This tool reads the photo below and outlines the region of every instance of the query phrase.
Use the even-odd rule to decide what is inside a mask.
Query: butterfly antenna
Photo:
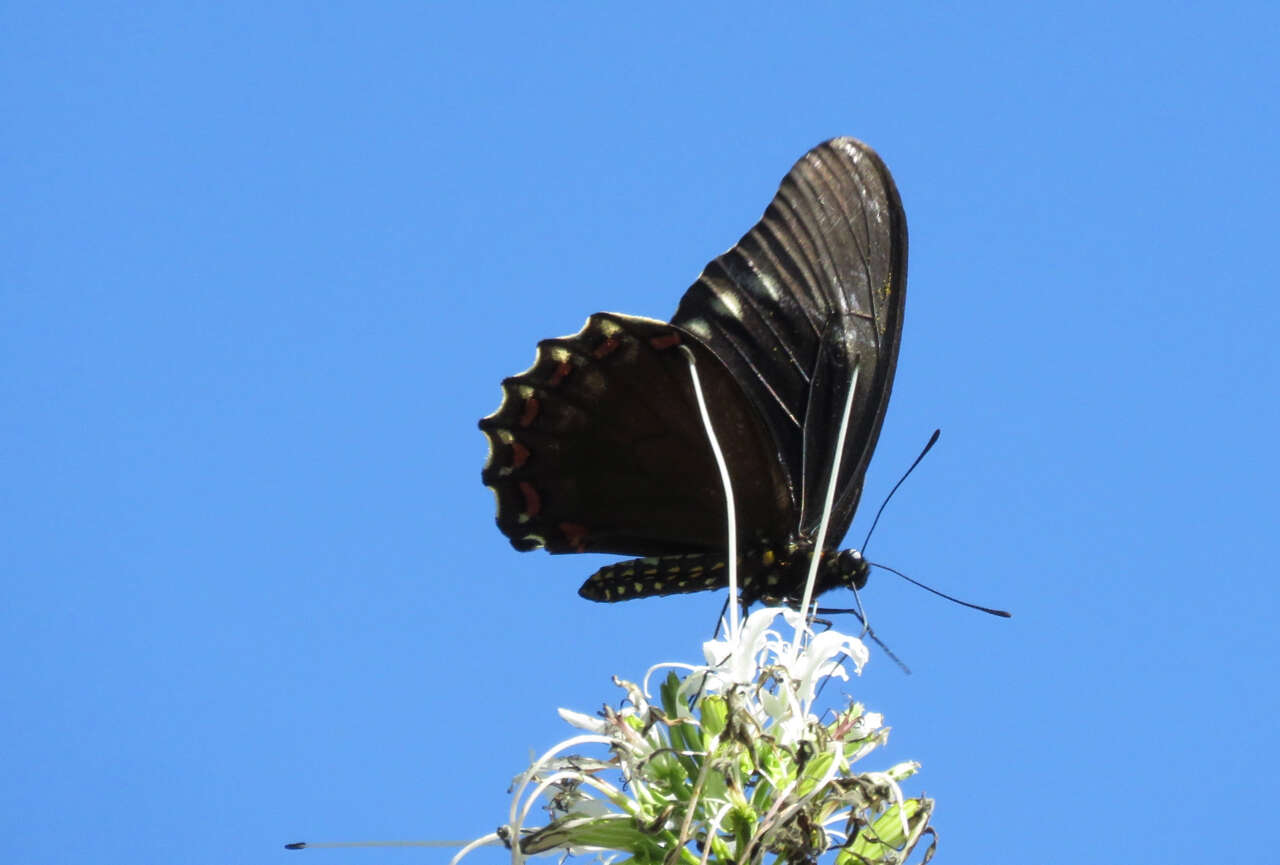
[[[885,654],[891,660],[896,664],[905,675],[911,675],[912,671],[888,646],[873,630],[867,627],[864,631],[864,635],[870,638]],[[842,614],[851,614],[858,616],[857,611],[852,609],[819,608],[815,611],[821,615]],[[815,696],[820,696],[822,689],[825,688],[825,679]],[[843,652],[847,657],[852,658],[847,652]]]
[[[888,571],[896,575],[912,584],[938,596],[951,601],[965,607],[1000,617],[1011,618],[1011,613],[1006,611],[987,607],[964,601],[922,583],[891,567],[873,562],[868,562],[869,565]]]
[[[284,849],[295,850],[328,848],[381,847],[466,847],[474,842],[467,840],[449,840],[443,841],[427,840],[419,841],[390,841],[332,842],[292,842],[284,845]]]
[[[911,465],[893,487],[880,506],[862,545],[861,550],[865,553],[870,537],[887,505],[896,492],[935,444],[940,436],[940,429],[935,429],[925,446]]]
[[[874,631],[868,629],[868,635],[893,662],[907,675],[911,675],[912,671],[888,646],[888,645],[877,636]]]
[[[724,604],[717,620],[717,623],[713,633],[712,639],[714,640],[719,638],[721,630],[726,624],[726,616],[728,612],[729,605],[733,600],[731,596],[727,596]]]

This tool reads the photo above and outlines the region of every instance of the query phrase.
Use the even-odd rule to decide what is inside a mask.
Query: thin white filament
[[[455,862],[470,850],[480,846],[495,846],[503,842],[496,833],[491,833],[473,841],[451,840],[400,840],[341,842],[306,842],[302,849],[327,849],[369,847],[423,847],[427,848],[460,847],[464,848],[450,862]]]
[[[457,865],[458,862],[475,849],[482,846],[491,846],[502,841],[496,833],[491,833],[487,835],[479,838],[467,845],[454,856],[450,860],[449,865]]]
[[[832,467],[813,554],[800,609],[806,613],[806,619],[816,615],[816,610],[810,610],[810,604],[813,599],[813,592],[827,533],[835,495],[838,485],[840,466],[860,370],[860,358],[856,358],[838,434]],[[798,650],[804,632],[809,629],[803,628],[796,631],[796,646]]]
[[[698,671],[700,667],[692,664],[677,662],[661,662],[650,667],[642,678],[641,687],[642,692],[646,698],[651,698],[651,693],[649,687],[650,681],[654,673],[664,669],[682,670],[691,673]]]
[[[509,813],[509,824],[514,840],[510,848],[512,865],[521,865],[525,858],[519,844],[524,819],[529,809],[527,805],[517,816],[517,809],[531,780],[542,765],[562,751],[586,743],[596,743],[614,746],[621,744],[607,736],[590,734],[572,737],[559,743],[547,751],[531,764],[514,793]]]
[[[897,806],[901,830],[904,836],[904,844],[911,839],[909,820],[905,812],[905,798],[900,786],[893,778],[886,773],[880,772],[870,772],[865,775],[875,782],[883,784],[889,788],[891,801]]]
[[[710,819],[709,823],[707,840],[704,844],[704,849],[700,861],[700,865],[706,865],[714,845],[710,841],[713,834],[722,832],[723,819],[733,806],[733,802],[725,802],[715,813]],[[732,841],[726,841],[726,846],[731,846]]]
[[[728,524],[727,544],[729,604],[730,625],[728,634],[737,635],[739,625],[737,560],[736,511],[731,481],[724,457],[713,428],[696,368],[696,358],[690,349],[683,344],[678,347],[685,355],[688,362],[696,399],[707,437],[712,448],[721,477],[726,500],[726,516]]]
[[[791,782],[778,789],[774,796],[774,800],[768,811],[757,820],[757,829],[752,839],[739,854],[735,865],[748,865],[747,854],[764,846],[766,838],[771,838],[775,831],[775,826],[782,803],[787,800],[799,779],[793,779]]]
[[[514,792],[509,813],[509,824],[514,827],[517,825],[517,807],[532,778],[546,762],[561,752],[581,744],[594,743],[608,745],[616,744],[614,739],[607,736],[588,734],[573,737],[563,741],[548,750],[532,763]]]
[[[620,795],[618,790],[609,784],[584,773],[572,770],[561,770],[550,775],[542,780],[539,784],[528,796],[520,813],[520,821],[518,829],[522,830],[529,813],[536,804],[541,794],[559,782],[565,780],[577,781],[586,786],[591,787],[612,801],[616,801]]]

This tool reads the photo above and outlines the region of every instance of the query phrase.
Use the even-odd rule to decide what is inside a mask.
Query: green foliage
[[[858,772],[853,765],[886,741],[888,732],[880,717],[852,702],[823,723],[809,711],[817,685],[825,675],[844,673],[840,666],[861,644],[830,631],[794,646],[757,623],[731,650],[749,652],[754,665],[734,664],[732,658],[681,677],[671,671],[660,685],[657,705],[651,705],[641,686],[615,679],[628,696],[621,710],[603,709],[600,720],[565,715],[609,748],[608,760],[563,756],[531,770],[524,782],[542,781],[537,794],[550,798],[551,823],[521,837],[518,856],[552,849],[621,851],[636,865],[715,863],[719,865],[808,865],[831,853],[837,865],[905,862],[928,828],[933,802],[924,798],[905,799],[898,785],[919,768],[908,762],[877,772]],[[737,681],[727,677],[725,669],[746,670]]]

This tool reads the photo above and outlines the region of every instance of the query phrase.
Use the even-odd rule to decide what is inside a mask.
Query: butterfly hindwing
[[[687,334],[663,321],[597,312],[576,335],[540,342],[533,367],[503,382],[503,405],[479,424],[490,440],[490,455],[482,476],[498,500],[498,525],[518,549],[544,547],[554,553],[593,551],[637,556],[724,549],[726,530],[722,485],[692,391],[688,362],[680,346],[689,346],[699,360],[698,369],[734,480],[736,506],[750,525],[785,526],[795,520],[766,430],[721,363]]]

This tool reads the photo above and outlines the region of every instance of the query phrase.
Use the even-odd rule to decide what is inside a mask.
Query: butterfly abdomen
[[[687,553],[633,559],[605,566],[588,578],[579,589],[579,595],[590,600],[608,603],[638,598],[689,593],[711,590],[727,586],[727,567],[723,557],[705,553]]]
[[[593,601],[609,603],[639,598],[691,593],[726,588],[728,584],[728,570],[724,556],[705,552],[694,552],[633,559],[605,566],[593,574],[579,589],[580,596]],[[800,601],[812,554],[801,546],[789,544],[782,550],[767,548],[749,552],[738,562],[742,601],[747,604],[762,601],[773,604]],[[866,582],[867,564],[860,554],[852,550],[824,554],[820,567],[815,594],[842,586],[861,589]]]

